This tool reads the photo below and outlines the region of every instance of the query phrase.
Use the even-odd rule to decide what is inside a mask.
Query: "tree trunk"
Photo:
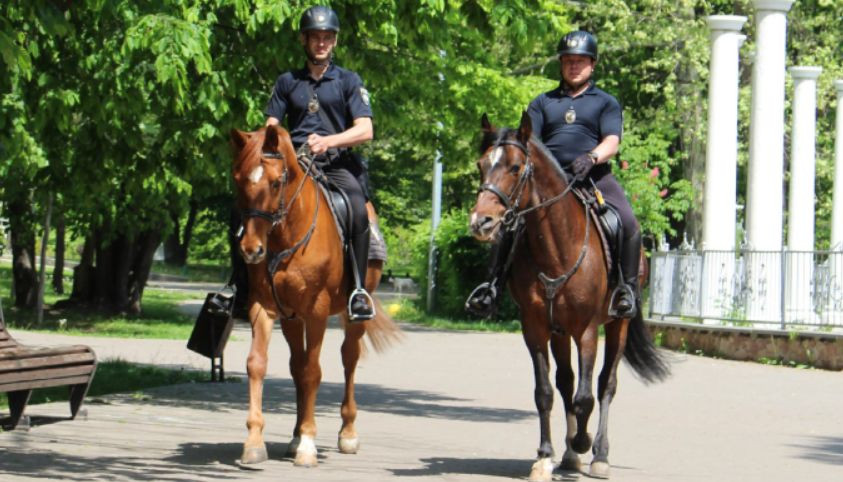
[[[56,223],[55,227],[56,233],[54,267],[52,278],[52,286],[55,294],[64,294],[63,285],[63,276],[65,252],[65,225],[63,213],[60,210],[56,215]]]
[[[13,266],[12,270],[14,291],[14,306],[24,308],[33,308],[36,302],[38,285],[34,259],[35,245],[35,236],[27,219],[30,215],[28,203],[12,202],[9,206],[12,253],[12,260]]]
[[[141,313],[142,309],[141,303],[144,289],[150,273],[155,251],[160,242],[161,236],[159,232],[155,231],[147,231],[141,235],[135,245],[136,253],[134,257],[134,263],[129,281],[129,297],[127,311],[132,314],[137,314]]]
[[[93,265],[95,250],[94,236],[90,235],[86,237],[80,261],[78,265],[74,268],[73,285],[71,296],[72,301],[82,304],[89,304],[93,301],[94,285],[94,269]]]
[[[129,278],[134,256],[134,241],[125,235],[120,235],[109,247],[110,254],[113,261],[113,272],[111,276],[113,280],[112,289],[110,295],[110,304],[118,313],[126,313],[129,302]]]
[[[114,279],[113,274],[113,253],[111,247],[114,242],[112,239],[106,240],[103,233],[108,232],[108,228],[104,227],[100,227],[95,232],[94,238],[96,243],[95,251],[96,253],[96,260],[94,272],[94,283],[93,302],[98,309],[103,309],[107,308],[112,296]]]
[[[187,220],[184,226],[183,233],[180,225],[179,214],[173,212],[172,219],[174,226],[174,231],[166,239],[164,243],[165,263],[176,266],[184,266],[186,263],[189,246],[192,236],[192,229],[194,226],[198,211],[198,206],[196,202],[191,200]]]

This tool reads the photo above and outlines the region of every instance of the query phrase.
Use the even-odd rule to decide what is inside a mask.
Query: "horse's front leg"
[[[301,418],[303,403],[303,396],[302,381],[304,374],[305,358],[304,323],[300,320],[297,319],[293,320],[286,320],[281,323],[282,331],[289,346],[290,352],[289,368],[294,383],[296,395],[296,420],[293,430],[293,436],[287,447],[285,455],[287,457],[294,458],[300,442],[300,434]]]
[[[252,329],[252,342],[247,361],[247,371],[249,379],[249,411],[247,419],[248,436],[243,448],[240,462],[244,464],[255,464],[267,460],[268,456],[262,434],[264,426],[264,418],[262,414],[262,401],[263,385],[267,367],[267,353],[273,325],[273,321],[259,303],[253,303],[249,313]]]
[[[599,424],[592,449],[593,457],[590,468],[590,475],[599,478],[608,478],[610,467],[608,460],[609,445],[608,440],[608,426],[609,408],[617,387],[617,370],[625,345],[628,321],[624,319],[615,321],[605,325],[605,348],[604,363],[598,380]]]
[[[357,407],[354,396],[354,383],[355,373],[361,350],[361,339],[365,331],[365,323],[349,323],[344,314],[345,336],[341,349],[345,378],[345,393],[341,408],[342,425],[338,437],[338,447],[341,453],[350,454],[356,453],[359,448],[359,439],[354,424],[357,413]]]
[[[578,471],[581,467],[581,462],[579,456],[572,446],[572,442],[577,430],[577,423],[573,409],[574,375],[571,363],[571,336],[566,333],[562,335],[554,334],[551,339],[551,348],[557,366],[556,377],[556,386],[561,396],[564,405],[567,429],[565,440],[566,448],[560,464],[561,469]]]
[[[315,419],[315,412],[316,398],[322,375],[319,359],[327,323],[327,318],[305,320],[305,340],[304,367],[301,375],[300,386],[301,394],[298,409],[300,423],[298,427],[299,440],[295,455],[294,465],[304,467],[313,467],[317,465],[317,452],[315,441],[317,431]]]
[[[576,417],[577,430],[572,441],[572,447],[576,452],[581,454],[587,452],[591,447],[592,441],[587,429],[588,421],[594,406],[594,397],[592,391],[592,381],[597,349],[598,331],[596,323],[590,323],[577,342],[579,359],[579,376],[576,393],[573,402],[573,412]]]
[[[522,320],[522,329],[525,341],[533,363],[535,384],[534,396],[540,422],[540,445],[538,451],[537,460],[532,467],[529,479],[532,482],[546,482],[552,480],[554,450],[552,445],[550,429],[550,414],[553,403],[553,393],[549,378],[548,342],[550,335],[548,326],[544,321],[545,317],[526,314]]]

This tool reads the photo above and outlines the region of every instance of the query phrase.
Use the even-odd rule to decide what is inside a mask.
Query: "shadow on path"
[[[794,444],[790,446],[800,449],[804,451],[803,458],[814,461],[830,464],[843,465],[843,437],[830,437],[825,436],[821,437],[813,437],[807,442],[803,444]]]
[[[536,414],[532,411],[478,406],[471,404],[469,400],[421,390],[394,389],[374,384],[357,384],[355,391],[356,400],[360,410],[406,416],[479,422],[511,422],[515,420],[532,419]],[[246,410],[248,406],[248,385],[244,383],[231,383],[217,384],[201,383],[170,386],[147,391],[149,396],[139,401],[129,394],[116,396],[121,403],[180,407],[201,410]],[[263,407],[266,414],[295,414],[295,389],[291,379],[269,379],[265,381]],[[323,382],[320,387],[317,402],[317,414],[337,413],[344,394],[344,384]]]

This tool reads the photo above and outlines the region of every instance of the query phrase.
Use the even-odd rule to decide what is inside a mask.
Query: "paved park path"
[[[539,441],[530,362],[519,335],[447,332],[405,326],[405,341],[384,354],[370,354],[360,365],[357,378],[361,448],[358,455],[340,455],[335,448],[343,381],[339,353],[341,332],[334,326],[327,333],[322,359],[324,374],[318,405],[320,465],[312,469],[295,468],[283,455],[295,420],[292,385],[287,368],[288,350],[279,330],[271,341],[269,374],[265,389],[266,437],[271,458],[262,471],[243,471],[234,464],[246,435],[247,386],[244,371],[250,335],[246,326],[238,326],[226,350],[226,372],[242,378],[242,383],[181,385],[146,391],[143,396],[117,395],[87,400],[85,418],[45,424],[67,414],[67,402],[32,406],[26,412],[37,419],[32,430],[0,433],[0,481],[35,480],[196,480],[373,481],[398,479],[413,481],[495,481],[527,478]],[[673,376],[667,382],[647,388],[622,364],[618,394],[613,405],[610,429],[612,481],[843,481],[843,373],[794,369],[673,354]],[[164,366],[208,369],[208,361],[185,349],[183,341],[82,338],[15,331],[14,335],[23,343],[45,345],[83,343],[94,347],[100,359],[116,358]],[[553,437],[558,456],[563,452],[561,402],[555,399]],[[557,480],[589,480],[586,475],[559,474]]]

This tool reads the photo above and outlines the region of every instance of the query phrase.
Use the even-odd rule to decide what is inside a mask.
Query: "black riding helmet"
[[[590,57],[596,61],[598,53],[597,40],[591,33],[579,30],[573,31],[565,35],[560,41],[557,48],[557,56],[569,54],[578,55],[585,55]]]
[[[312,7],[305,11],[300,20],[300,32],[304,33],[313,30],[321,30],[339,32],[339,21],[336,12],[329,7],[317,5]]]

